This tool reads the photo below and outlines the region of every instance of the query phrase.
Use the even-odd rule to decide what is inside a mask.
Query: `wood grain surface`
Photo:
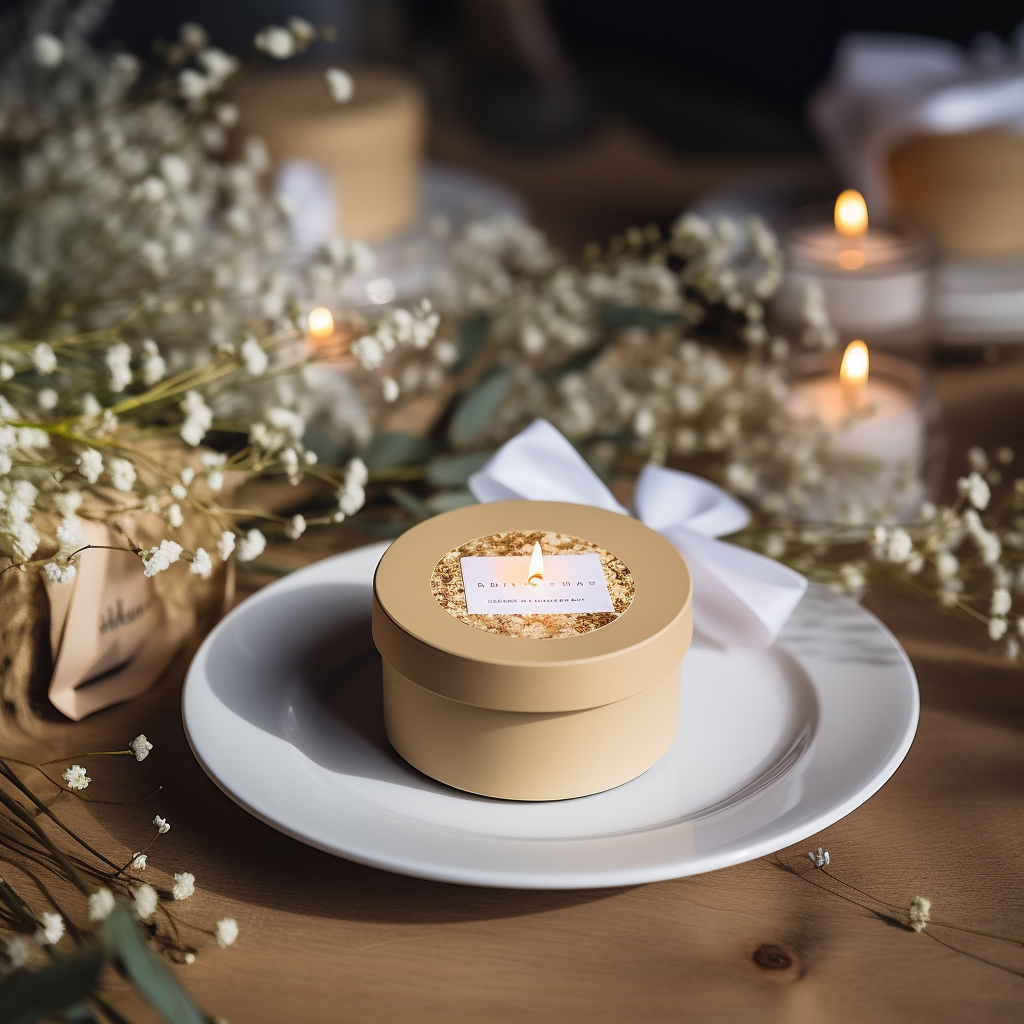
[[[793,1022],[1020,1021],[1024,1015],[1024,948],[938,927],[916,934],[902,927],[910,900],[919,893],[932,899],[934,918],[1024,937],[1024,672],[988,655],[984,642],[958,623],[904,597],[876,594],[866,602],[903,642],[919,675],[923,707],[917,738],[904,764],[876,796],[825,832],[775,856],[702,876],[603,891],[533,892],[474,889],[405,878],[346,862],[291,840],[243,812],[207,778],[187,748],[178,708],[187,652],[150,695],[76,725],[48,721],[33,736],[19,735],[0,721],[0,745],[7,753],[55,756],[148,734],[156,748],[145,763],[95,763],[91,793],[138,796],[162,784],[159,795],[128,807],[61,801],[68,815],[97,846],[124,858],[148,841],[155,812],[173,822],[150,856],[155,879],[185,869],[196,875],[196,895],[179,909],[183,920],[205,925],[232,915],[242,929],[236,945],[223,951],[202,934],[196,963],[175,969],[205,1010],[234,1024],[494,1021],[724,1021]],[[969,443],[1024,445],[1024,360],[1008,357],[997,364],[947,361],[935,371],[950,436],[952,473]],[[626,155],[601,164],[602,148],[627,143],[597,139],[590,167],[595,204],[606,188],[625,223],[677,172],[680,197],[707,172],[638,142]],[[540,157],[511,182],[549,204],[582,157]],[[352,545],[354,538],[339,529],[303,539],[289,557],[306,561]],[[607,209],[589,218],[584,204],[563,234],[578,238],[603,225]],[[805,851],[820,844],[831,851],[833,872],[846,886],[812,869]],[[643,167],[659,188],[644,191]],[[464,161],[473,163],[470,144],[461,144]],[[244,576],[243,591],[263,581]]]

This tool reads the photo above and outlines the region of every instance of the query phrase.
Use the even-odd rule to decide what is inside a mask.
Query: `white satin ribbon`
[[[695,628],[721,645],[763,649],[769,647],[805,592],[807,579],[784,565],[755,552],[715,539],[743,528],[750,521],[747,509],[711,482],[684,472],[648,464],[638,479],[634,500],[637,519],[666,537],[685,557],[693,578]],[[480,502],[520,499],[586,504],[622,514],[629,514],[555,426],[540,418],[503,446],[469,481],[470,490]]]
[[[862,191],[873,216],[887,216],[891,202],[887,165],[888,154],[899,141],[918,135],[961,133],[995,126],[1024,133],[1024,24],[1008,48],[991,37],[983,37],[973,53],[945,40],[907,35],[876,33],[852,33],[840,41],[829,79],[812,99],[810,117],[849,182]]]

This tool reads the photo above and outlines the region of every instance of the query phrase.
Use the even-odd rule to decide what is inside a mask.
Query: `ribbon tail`
[[[628,514],[567,439],[553,425],[539,418],[500,448],[480,470],[470,476],[468,484],[475,497],[482,503],[502,500],[525,499],[589,505],[624,514]]]
[[[807,581],[802,575],[774,560],[754,552],[678,527],[663,532],[687,560],[693,580],[694,622],[696,629],[723,646],[765,649],[771,645],[806,591]]]

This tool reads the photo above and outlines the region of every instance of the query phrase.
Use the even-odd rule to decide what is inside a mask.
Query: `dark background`
[[[155,37],[172,38],[181,22],[192,19],[208,27],[215,43],[241,55],[250,47],[253,34],[264,25],[300,13],[316,24],[333,24],[339,32],[335,44],[318,43],[308,59],[339,61],[366,58],[397,62],[417,72],[429,87],[435,106],[463,114],[480,132],[515,146],[571,144],[608,115],[623,115],[678,150],[699,153],[780,153],[806,151],[814,146],[804,118],[807,98],[826,75],[837,42],[847,31],[864,30],[929,34],[969,45],[983,32],[1008,40],[1024,15],[1022,4],[996,0],[957,3],[869,0],[808,5],[660,0],[246,0],[120,0],[100,34],[143,56]],[[522,31],[524,14],[532,44],[517,37],[516,22]],[[2,0],[7,10],[20,5]]]

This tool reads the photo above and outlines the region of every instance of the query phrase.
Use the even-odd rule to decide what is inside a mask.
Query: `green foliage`
[[[599,310],[599,321],[602,327],[612,330],[618,330],[634,327],[650,329],[683,322],[684,318],[679,313],[654,310],[643,307],[605,305]]]
[[[23,973],[6,980],[0,988],[0,1020],[7,1024],[33,1024],[42,1018],[78,1008],[95,987],[107,961],[105,948],[98,944],[91,944],[67,956],[61,956],[41,970]]]
[[[388,469],[400,466],[421,463],[431,454],[431,445],[429,441],[403,432],[386,432],[375,436],[362,456],[370,471]]]
[[[170,1024],[207,1024],[207,1019],[194,1003],[164,963],[147,947],[136,923],[125,905],[119,903],[105,921],[101,933],[101,940],[109,955],[118,962],[123,972],[139,991]]]
[[[508,393],[512,382],[512,370],[505,368],[496,368],[484,376],[473,389],[462,396],[456,405],[449,429],[449,436],[452,443],[459,447],[471,444],[482,435]]]
[[[491,451],[441,457],[434,459],[427,467],[427,482],[438,487],[461,487],[465,485],[472,474],[482,467],[491,456]]]
[[[455,369],[460,369],[469,363],[482,348],[487,339],[491,324],[491,318],[484,314],[479,314],[462,322],[459,328],[457,342],[459,356]]]

